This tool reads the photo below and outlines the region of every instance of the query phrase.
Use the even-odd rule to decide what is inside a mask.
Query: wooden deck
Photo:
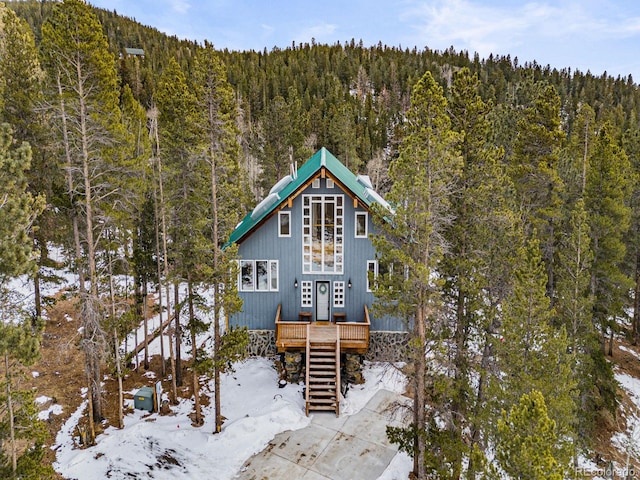
[[[334,322],[290,321],[281,319],[281,306],[279,305],[277,310],[275,322],[276,330],[276,344],[278,352],[289,350],[305,350],[307,345],[307,339],[315,343],[335,343],[339,338],[340,352],[367,353],[369,343],[370,321],[367,306],[364,304],[364,322]]]

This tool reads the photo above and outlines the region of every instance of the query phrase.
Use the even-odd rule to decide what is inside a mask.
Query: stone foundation
[[[407,351],[409,339],[409,333],[405,332],[391,332],[375,331],[370,333],[369,349],[364,358],[369,361],[374,361],[397,362],[406,361],[407,357]]]
[[[249,330],[249,344],[247,348],[247,352],[248,356],[254,356],[269,357],[276,354],[275,331],[273,330]]]
[[[408,332],[392,332],[372,331],[370,334],[370,342],[368,351],[364,358],[369,361],[384,361],[393,362],[406,361],[407,355],[406,355],[409,336]],[[276,354],[275,334],[275,330],[249,330],[250,341],[247,350],[248,356],[257,356],[268,357]]]
[[[341,377],[342,381],[351,384],[363,384],[364,380],[362,372],[362,356],[358,354],[345,353],[342,365]]]
[[[288,382],[293,383],[298,383],[303,377],[303,354],[300,352],[287,352],[283,354],[284,358],[284,366],[286,373],[286,378]]]

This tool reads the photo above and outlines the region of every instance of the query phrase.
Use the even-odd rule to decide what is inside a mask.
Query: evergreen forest
[[[373,186],[396,208],[393,225],[388,223],[374,239],[382,262],[405,265],[406,276],[390,268],[377,280],[377,313],[395,309],[413,320],[407,361],[411,368],[415,411],[411,428],[388,428],[389,437],[414,458],[414,478],[571,478],[575,458],[592,448],[598,425],[617,414],[618,401],[610,357],[618,334],[640,342],[640,91],[633,79],[554,68],[505,56],[482,58],[472,52],[363,45],[357,38],[330,45],[313,42],[260,51],[230,51],[169,36],[114,12],[93,8],[81,0],[48,1],[22,0],[0,6],[0,316],[15,319],[0,328],[2,388],[0,415],[0,478],[46,478],[47,468],[38,467],[42,438],[26,391],[12,390],[17,373],[35,359],[43,304],[38,285],[51,279],[49,247],[59,244],[79,277],[78,296],[83,328],[82,348],[90,401],[88,443],[103,415],[100,383],[105,367],[120,373],[119,342],[145,315],[146,296],[155,288],[172,295],[177,284],[188,285],[187,299],[175,313],[158,306],[180,326],[171,359],[174,387],[190,380],[197,391],[199,374],[217,376],[246,346],[246,332],[215,332],[215,357],[206,358],[194,337],[209,326],[195,312],[209,309],[215,316],[241,308],[235,287],[235,248],[221,248],[237,223],[295,163],[299,165],[324,146],[355,173],[370,175]],[[13,312],[6,282],[24,273],[32,278],[37,307],[27,315]],[[193,379],[180,378],[180,334],[192,336]],[[123,273],[135,279],[135,302],[124,302],[113,279]],[[212,304],[205,304],[201,292],[214,291]],[[196,393],[195,422],[202,422]],[[222,423],[218,397],[215,416]],[[17,430],[13,417],[26,424]]]

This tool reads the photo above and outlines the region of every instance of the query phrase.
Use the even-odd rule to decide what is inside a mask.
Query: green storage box
[[[134,408],[137,409],[146,410],[150,412],[154,412],[154,389],[148,386],[144,386],[135,394],[134,401]]]

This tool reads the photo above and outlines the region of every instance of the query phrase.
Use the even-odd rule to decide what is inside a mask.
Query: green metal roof
[[[125,51],[127,55],[137,55],[144,56],[144,50],[139,48],[133,48],[125,47]]]
[[[286,176],[276,184],[268,196],[259,203],[254,210],[247,215],[238,225],[232,233],[227,244],[237,243],[246,235],[252,231],[266,218],[277,209],[319,172],[323,166],[339,182],[369,208],[374,201],[388,207],[388,205],[380,195],[375,192],[368,181],[363,178],[355,175],[324,147],[319,150],[297,170],[297,174],[291,175],[290,181]]]

